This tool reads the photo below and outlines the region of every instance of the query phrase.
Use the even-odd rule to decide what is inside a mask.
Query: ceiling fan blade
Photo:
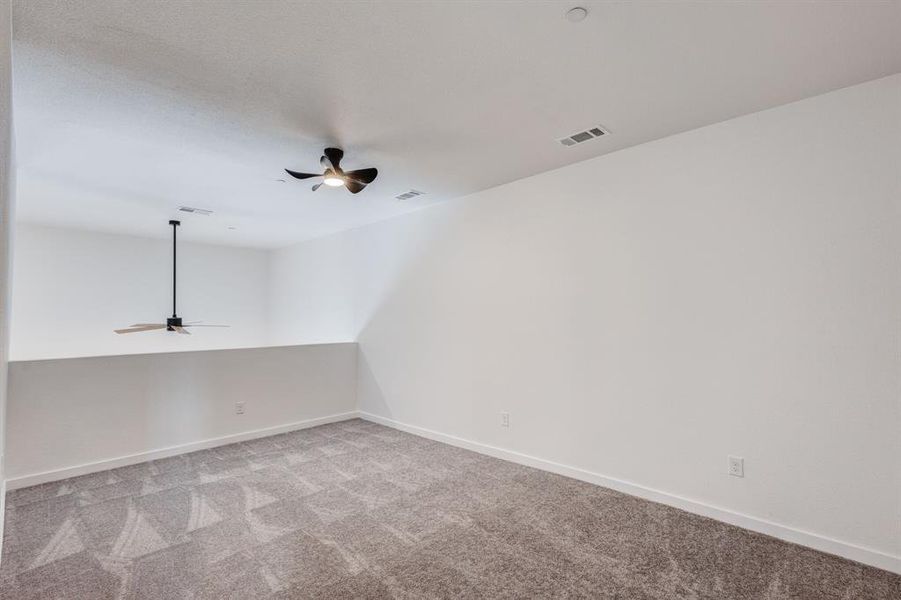
[[[349,179],[344,182],[346,187],[351,193],[356,194],[363,190],[366,186],[366,184],[353,180]]]
[[[291,170],[285,169],[286,172],[293,177],[299,179],[305,179],[317,177],[321,177],[323,174],[316,174],[296,172]]]
[[[338,171],[340,167],[339,166],[344,154],[343,150],[336,148],[326,148],[324,151],[325,158],[326,158],[330,165],[334,170]]]
[[[344,173],[347,178],[363,184],[368,184],[375,180],[378,174],[378,170],[374,167],[346,172]]]
[[[133,327],[121,329],[114,330],[116,334],[121,334],[139,332],[162,329],[168,327],[164,324],[156,324],[154,325],[148,325],[137,327]]]
[[[208,324],[204,324],[197,323],[193,324],[187,324],[182,326],[186,328],[189,327],[215,327],[226,328],[230,327],[230,325]]]
[[[320,183],[316,184],[311,188],[314,192],[318,190],[323,184],[321,181]]]
[[[134,324],[129,326],[129,328],[140,327],[148,327],[165,326],[165,324],[155,323],[137,323],[139,324]]]
[[[178,326],[173,326],[173,329],[177,332],[181,334],[185,334],[190,335],[190,331],[189,333],[184,327]]]

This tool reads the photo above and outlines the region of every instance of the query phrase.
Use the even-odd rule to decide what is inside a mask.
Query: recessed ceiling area
[[[17,1],[14,11],[15,97],[18,175],[18,217],[21,221],[166,238],[168,218],[183,218],[182,239],[271,249],[374,222],[466,194],[672,134],[901,71],[901,5],[894,3],[827,2],[631,3],[583,2],[589,16],[578,23],[565,18],[571,6],[557,2],[200,2],[112,1]],[[326,145],[345,149],[345,169],[377,166],[380,178],[358,196],[341,189],[310,190],[309,184],[286,177],[283,169],[314,170]],[[558,140],[602,123],[610,134],[567,148]],[[179,213],[181,205],[212,210],[212,215]],[[426,193],[397,200],[412,189]]]

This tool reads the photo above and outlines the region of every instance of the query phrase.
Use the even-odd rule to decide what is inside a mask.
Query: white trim
[[[345,341],[319,342],[314,343],[268,346],[253,346],[206,349],[194,349],[124,354],[100,355],[82,355],[51,357],[44,356],[37,358],[18,358],[7,361],[11,363],[36,363],[53,361],[84,360],[119,358],[156,357],[163,355],[178,355],[198,353],[223,353],[258,350],[262,351],[289,348],[307,348],[317,346],[344,345],[357,345],[353,339]]]
[[[154,460],[195,451],[278,434],[356,418],[360,416],[357,410],[271,427],[248,431],[135,454],[43,472],[12,478],[5,480],[6,490],[13,490],[49,482]]]
[[[604,475],[493,446],[403,423],[360,410],[359,416],[366,420],[410,433],[512,462],[562,475],[663,504],[796,544],[896,573],[901,574],[901,556],[896,556],[744,514]]]

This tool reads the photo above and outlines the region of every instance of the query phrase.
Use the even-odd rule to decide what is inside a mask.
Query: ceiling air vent
[[[179,211],[189,213],[197,214],[207,216],[213,213],[212,210],[196,208],[192,207],[183,206],[179,208]]]
[[[609,134],[609,132],[600,126],[596,126],[587,130],[576,133],[559,140],[560,143],[565,146],[573,146],[583,142]]]
[[[409,190],[409,191],[394,197],[398,200],[407,200],[419,196],[426,194],[420,191],[414,190]]]

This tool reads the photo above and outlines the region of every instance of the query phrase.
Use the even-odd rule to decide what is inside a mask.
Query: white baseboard
[[[663,504],[782,540],[896,573],[901,574],[901,556],[896,556],[787,526],[622,480],[513,451],[480,443],[407,424],[373,414],[361,411],[358,416],[366,420],[420,436],[512,462],[562,475]]]
[[[262,429],[253,430],[145,452],[48,471],[21,476],[5,480],[6,490],[13,490],[49,482],[154,460],[205,449],[259,438],[351,419],[360,417],[357,410],[335,414]]]

